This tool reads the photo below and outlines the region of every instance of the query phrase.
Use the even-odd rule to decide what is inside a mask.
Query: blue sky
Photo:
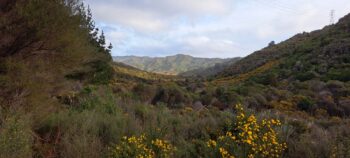
[[[350,13],[350,0],[85,0],[92,10],[95,21],[98,26],[104,30],[107,38],[114,46],[112,53],[115,56],[133,55],[140,56],[165,56],[177,54],[186,54],[198,57],[218,57],[222,58],[242,56],[243,57],[268,45],[269,42],[273,40],[279,42],[287,39],[295,34],[305,31],[307,32],[321,28],[330,23],[330,14],[331,10],[335,10],[335,21],[347,14]]]

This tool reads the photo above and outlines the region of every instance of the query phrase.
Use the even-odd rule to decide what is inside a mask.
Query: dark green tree
[[[113,46],[111,42],[107,48],[107,52],[110,53],[111,53],[111,52],[113,48]]]
[[[100,47],[103,48],[105,47],[106,43],[104,32],[105,31],[102,31],[100,36],[99,37],[98,42]]]

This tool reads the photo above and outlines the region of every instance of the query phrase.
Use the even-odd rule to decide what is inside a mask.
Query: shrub
[[[236,105],[237,114],[235,123],[231,130],[230,130],[223,135],[221,135],[215,140],[210,139],[207,143],[207,147],[212,151],[212,157],[220,157],[224,158],[239,157],[281,157],[282,153],[286,148],[286,144],[279,142],[276,131],[274,130],[274,126],[280,126],[281,124],[279,120],[272,119],[270,120],[263,120],[260,122],[258,122],[254,115],[247,116],[243,109],[241,105]]]
[[[176,85],[172,85],[168,86],[160,87],[157,94],[154,99],[153,98],[152,104],[157,104],[157,102],[162,102],[168,104],[169,107],[174,108],[181,108],[185,104],[191,103],[191,99],[187,93],[179,87]]]
[[[317,73],[309,71],[307,72],[303,72],[299,73],[296,75],[296,79],[303,82],[304,81],[310,80],[318,76],[315,74]]]
[[[10,117],[5,119],[3,123],[0,127],[0,157],[3,158],[28,158],[32,157],[33,152],[32,150],[32,146],[34,142],[34,140],[32,136],[31,126],[30,125],[30,121],[31,120],[26,117],[12,116]]]
[[[337,80],[345,82],[350,81],[350,69],[333,69],[329,71],[326,76],[326,80]]]
[[[278,75],[275,73],[271,72],[271,73],[264,74],[254,79],[257,81],[255,82],[266,85],[271,85],[275,86],[277,83],[278,79]]]
[[[297,106],[299,109],[304,111],[311,112],[316,108],[314,101],[307,97],[303,97],[298,103]]]
[[[134,136],[128,137],[124,136],[120,143],[114,146],[110,149],[110,157],[113,158],[131,158],[129,157],[138,158],[168,158],[172,156],[173,156],[174,152],[176,149],[173,145],[171,145],[168,141],[159,139],[152,140],[148,139],[145,135],[142,135],[138,137]]]
[[[86,81],[93,84],[108,84],[113,77],[114,71],[112,67],[108,62],[100,60],[95,60],[97,61],[90,62],[85,64],[86,67],[84,69],[80,70],[76,70],[73,72],[64,76],[68,79],[77,80],[83,81]]]
[[[154,99],[156,89],[154,88],[150,85],[144,84],[145,83],[140,83],[136,85],[133,89],[134,92],[140,100],[144,102],[148,102],[152,101],[153,97]]]

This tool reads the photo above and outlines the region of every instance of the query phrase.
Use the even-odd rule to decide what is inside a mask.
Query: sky
[[[85,3],[90,6],[97,26],[103,30],[108,41],[112,43],[114,47],[112,51],[112,56],[124,56],[129,55],[142,56],[161,57],[178,54],[185,54],[197,57],[219,58],[240,57],[244,57],[258,50],[267,46],[269,42],[274,41],[278,43],[287,39],[298,33],[307,32],[323,28],[325,26],[330,24],[331,18],[331,11],[334,10],[334,21],[336,21],[350,12],[350,0],[85,0]]]

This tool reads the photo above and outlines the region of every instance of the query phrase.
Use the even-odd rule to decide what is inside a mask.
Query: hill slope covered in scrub
[[[235,63],[241,59],[240,57],[236,57],[222,63],[218,63],[213,66],[200,68],[184,72],[179,74],[179,76],[190,77],[213,77],[224,70],[231,65]]]
[[[328,111],[329,114],[339,116],[349,116],[349,100],[350,62],[350,32],[349,28],[350,24],[350,16],[346,16],[340,20],[336,25],[328,26],[321,30],[299,34],[277,45],[270,46],[254,53],[230,66],[216,76],[212,83],[219,85],[229,85],[246,83],[246,85],[260,84],[266,90],[273,87],[279,90],[283,90],[291,95],[299,95],[305,97],[304,99],[310,101],[310,105],[298,108],[314,113],[319,108]],[[266,98],[270,98],[265,95],[270,95],[274,92],[270,91],[268,93],[264,92],[260,93]],[[284,100],[279,97],[279,101]]]

